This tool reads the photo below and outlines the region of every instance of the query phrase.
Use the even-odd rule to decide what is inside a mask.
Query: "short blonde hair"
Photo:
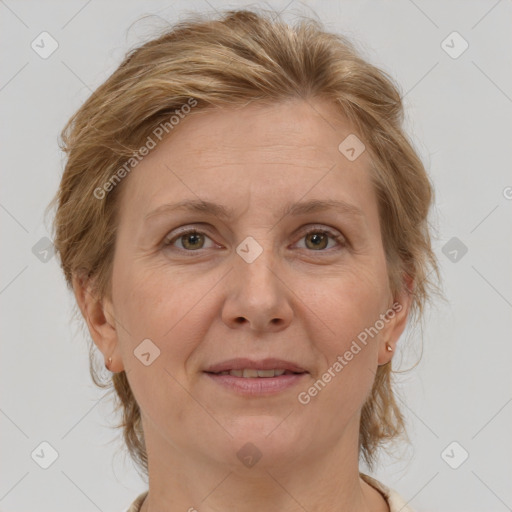
[[[317,20],[305,19],[292,28],[270,11],[242,9],[223,12],[218,18],[195,14],[153,39],[128,53],[116,71],[97,89],[71,118],[63,130],[61,147],[67,154],[67,161],[58,192],[50,205],[57,205],[54,221],[54,242],[67,283],[71,288],[73,275],[84,277],[93,283],[99,298],[111,297],[111,277],[121,182],[112,187],[98,199],[98,192],[137,151],[156,127],[169,121],[169,117],[192,99],[197,103],[190,115],[208,108],[239,106],[255,101],[273,104],[289,98],[326,99],[353,123],[371,156],[371,178],[376,191],[390,286],[394,295],[404,289],[404,274],[414,280],[410,316],[419,319],[435,285],[432,279],[432,270],[439,277],[437,261],[432,249],[429,224],[427,218],[433,199],[433,190],[423,164],[403,130],[403,106],[397,87],[386,73],[365,61],[346,37],[327,32]],[[377,447],[405,432],[404,420],[392,389],[392,372],[390,363],[378,367],[373,388],[362,409],[359,442],[360,454],[371,469],[374,464]],[[93,343],[90,347],[90,373],[96,385],[116,391],[123,418],[117,428],[122,427],[126,446],[137,466],[147,475],[147,459],[140,410],[123,370],[104,383],[93,363]]]

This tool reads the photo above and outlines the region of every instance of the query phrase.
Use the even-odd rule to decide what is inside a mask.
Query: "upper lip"
[[[233,370],[252,369],[268,370],[273,369],[282,369],[291,371],[297,373],[303,373],[308,372],[297,364],[292,362],[274,358],[269,358],[261,360],[253,360],[246,358],[235,358],[218,363],[210,366],[204,371],[214,373]]]

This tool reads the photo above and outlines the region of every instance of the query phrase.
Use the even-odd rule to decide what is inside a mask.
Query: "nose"
[[[293,311],[290,301],[293,293],[284,281],[283,277],[274,260],[271,249],[266,248],[254,261],[249,262],[237,254],[234,259],[234,267],[227,277],[228,283],[226,296],[222,312],[222,321],[231,328],[238,329],[242,328],[257,332],[272,331],[279,331],[286,328],[290,323],[293,316]]]

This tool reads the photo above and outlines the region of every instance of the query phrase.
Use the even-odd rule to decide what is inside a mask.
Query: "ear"
[[[414,286],[414,280],[408,275],[404,273],[404,281],[402,290],[393,301],[386,313],[387,323],[382,333],[380,341],[378,357],[378,364],[382,365],[390,362],[396,350],[397,343],[406,326],[410,311]],[[391,347],[391,351],[387,350],[387,346]]]
[[[104,356],[105,364],[111,357],[110,371],[115,373],[124,370],[121,354],[119,348],[117,333],[113,312],[113,306],[111,301],[107,299],[101,299],[96,296],[90,279],[73,275],[72,280],[73,291],[78,305],[83,316],[86,322],[91,336],[94,342]]]

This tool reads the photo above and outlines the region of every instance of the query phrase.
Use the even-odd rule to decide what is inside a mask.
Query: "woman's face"
[[[406,309],[389,312],[394,300],[389,289],[385,255],[380,232],[377,200],[369,178],[369,154],[365,150],[354,161],[351,149],[340,145],[354,130],[344,118],[334,116],[334,106],[319,100],[309,103],[295,100],[267,107],[252,103],[243,109],[203,112],[185,119],[125,179],[112,275],[112,302],[104,303],[113,328],[105,327],[98,345],[124,368],[142,413],[148,453],[167,459],[171,454],[186,453],[188,458],[238,467],[245,456],[262,456],[259,465],[289,464],[292,459],[311,460],[351,438],[350,450],[356,451],[360,411],[372,386],[377,366],[392,358],[385,348],[386,340],[393,347],[403,329]],[[242,357],[264,366],[263,360],[274,358],[286,363],[269,363],[279,370],[289,363],[304,373],[266,379],[214,376],[206,371],[216,364]],[[173,209],[174,204],[200,201],[216,204],[216,210]],[[289,207],[317,201],[339,202],[337,206],[286,212]],[[182,234],[189,229],[197,234]]]

